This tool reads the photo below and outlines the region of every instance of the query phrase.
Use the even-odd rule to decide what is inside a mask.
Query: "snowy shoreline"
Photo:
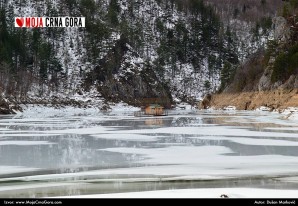
[[[17,112],[17,116],[19,116],[25,118],[37,117],[41,118],[54,117],[80,116],[88,116],[93,115],[91,116],[98,115],[102,115],[106,113],[112,114],[114,112],[122,112],[123,114],[128,113],[132,113],[139,110],[139,108],[127,105],[126,103],[121,102],[119,103],[109,105],[110,108],[106,111],[102,110],[99,106],[91,105],[88,107],[82,107],[68,106],[62,105],[58,107],[55,105],[47,104],[49,105],[35,104],[21,105],[23,111],[21,112]]]
[[[60,105],[60,106],[49,104],[34,104],[20,105],[23,111],[22,112],[18,111],[16,116],[21,116],[26,118],[31,117],[52,117],[71,116],[75,116],[92,115],[99,114],[104,115],[108,113],[113,114],[119,113],[132,115],[134,111],[139,111],[140,109],[139,107],[135,107],[123,102],[117,103],[111,103],[105,106],[104,107],[104,111],[102,108],[103,106],[101,101],[101,108],[94,103],[88,106],[86,105],[77,106],[71,105]],[[287,120],[291,120],[295,121],[298,120],[298,107],[289,107],[285,109],[281,110],[276,110],[270,111],[270,108],[262,106],[262,107],[258,108],[254,110],[247,110],[250,111],[265,112],[278,113],[282,115],[281,119]],[[243,110],[237,110],[236,106],[228,106],[222,109],[216,109],[212,107],[208,109],[204,110],[200,110],[195,108],[188,104],[182,103],[184,104],[177,104],[176,108],[172,111],[178,110],[193,111],[221,111],[231,113],[229,112],[240,111],[240,112]],[[182,105],[184,109],[181,109],[181,105]]]
[[[17,104],[17,107],[13,104],[10,105],[11,109],[5,109],[11,113],[9,114],[16,113],[16,117],[22,117],[26,118],[35,117],[51,117],[74,116],[78,116],[103,115],[107,114],[114,115],[118,113],[125,115],[131,116],[135,111],[139,111],[141,109],[139,107],[135,107],[123,102],[116,103],[106,102],[100,98],[92,98],[82,97],[78,95],[72,98],[66,99],[59,103],[54,101],[55,102],[48,101],[37,103]],[[298,107],[289,107],[285,109],[272,111],[269,107],[262,106],[258,108],[253,110],[244,110],[246,111],[269,112],[282,114],[281,118],[286,120],[298,121]],[[183,103],[178,103],[173,111],[177,110],[192,111],[221,111],[229,113],[237,111],[243,111],[234,106],[228,106],[220,108],[211,107],[205,110],[198,109],[194,107],[189,104],[181,102]]]

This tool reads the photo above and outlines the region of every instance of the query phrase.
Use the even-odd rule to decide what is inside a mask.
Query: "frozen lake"
[[[284,120],[282,114],[265,112],[252,112],[188,111],[170,111],[167,117],[132,117],[133,112],[115,112],[107,114],[91,113],[77,115],[55,114],[43,116],[40,112],[35,115],[0,116],[0,197],[38,197],[93,194],[174,189],[241,187],[246,188],[298,189],[298,131],[298,122],[293,120]]]

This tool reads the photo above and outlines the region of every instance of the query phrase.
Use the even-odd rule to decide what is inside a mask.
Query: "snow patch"
[[[235,111],[236,109],[236,107],[234,106],[226,106],[228,107],[224,107],[223,110],[231,111]]]
[[[9,145],[25,146],[40,145],[44,145],[55,144],[57,143],[53,143],[46,141],[0,141],[0,146]]]
[[[103,134],[99,135],[91,135],[96,138],[109,139],[123,140],[128,141],[134,141],[149,142],[153,142],[157,140],[157,136],[142,135],[134,134]]]
[[[0,174],[10,174],[15,173],[28,172],[38,170],[38,168],[31,168],[16,166],[0,166]],[[0,187],[1,188],[3,188],[3,186]]]
[[[70,106],[66,106],[57,108],[48,106],[38,105],[28,105],[23,111],[21,115],[22,118],[40,118],[59,117],[78,116],[83,116],[95,115],[100,113],[100,110],[97,108],[78,108]]]
[[[271,108],[265,106],[261,106],[261,107],[256,109],[256,111],[271,111]]]

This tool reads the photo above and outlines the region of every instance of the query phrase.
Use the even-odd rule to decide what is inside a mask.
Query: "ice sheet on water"
[[[191,118],[200,118],[200,121],[188,123],[183,126],[175,126],[171,123],[157,127],[129,127],[117,128],[119,122],[128,122],[139,125],[143,123],[144,119],[121,114],[113,116],[96,115],[86,116],[73,116],[50,118],[41,117],[5,120],[1,119],[1,123],[5,124],[8,122],[20,124],[15,127],[38,124],[38,125],[63,124],[66,128],[47,128],[43,131],[37,131],[11,130],[16,133],[3,130],[1,135],[14,135],[24,132],[25,137],[31,133],[32,137],[36,135],[71,135],[66,138],[72,140],[72,134],[82,142],[88,139],[100,139],[113,140],[120,140],[121,144],[99,146],[90,142],[95,152],[104,151],[109,154],[120,153],[125,157],[127,153],[132,163],[141,163],[140,167],[98,170],[73,173],[38,176],[32,176],[31,179],[48,179],[78,177],[82,178],[95,176],[108,177],[115,175],[136,175],[143,174],[147,176],[158,175],[162,177],[172,175],[185,178],[204,179],[228,178],[233,177],[278,174],[296,172],[298,163],[297,156],[290,154],[283,155],[274,150],[276,146],[288,148],[297,145],[297,133],[292,133],[280,131],[252,130],[252,126],[223,126],[221,122],[213,124],[212,119],[222,118],[224,123],[230,119],[240,124],[244,122],[253,122],[257,124],[264,122],[274,123],[281,122],[283,128],[296,128],[292,126],[287,127],[286,120],[278,119],[281,114],[259,114],[255,112],[237,112],[233,115],[217,112],[207,113],[172,115],[162,119],[175,122],[180,118],[184,119]],[[253,150],[251,155],[239,154],[227,145],[222,144],[223,141],[241,144],[241,148],[256,149],[258,145],[264,150],[273,148],[272,153],[264,155],[255,154]],[[86,152],[85,147],[90,145],[78,143],[71,145],[65,149],[66,157],[76,157]],[[185,139],[197,139],[202,141],[188,143]],[[211,140],[218,141],[218,145],[207,145]],[[174,139],[182,139],[181,143],[172,141]],[[132,141],[128,145],[124,141]],[[73,159],[65,158],[66,162]],[[257,146],[248,148],[249,145]]]
[[[0,131],[5,131],[6,132],[10,130],[11,129],[5,128],[0,128]]]
[[[117,134],[117,133],[140,134],[150,134],[154,133],[161,134],[181,134],[192,135],[203,136],[201,135],[210,136],[222,136],[249,137],[283,137],[287,137],[298,138],[297,134],[286,133],[274,132],[251,131],[246,128],[242,128],[242,129],[232,127],[224,126],[217,126],[216,128],[214,127],[165,127],[161,128],[145,129],[140,129],[121,131],[105,131],[105,133],[112,133]]]
[[[168,164],[197,164],[206,159],[201,157],[217,157],[223,154],[233,153],[231,150],[225,147],[217,146],[200,146],[202,147],[186,146],[182,147],[176,146],[170,146],[172,147],[160,148],[116,148],[102,149],[105,151],[124,153],[139,154],[145,155],[149,159],[143,160],[147,163]]]
[[[251,138],[239,137],[241,138],[234,137],[230,138],[232,137],[208,136],[203,137],[197,136],[199,137],[189,137],[192,138],[197,139],[210,141],[211,140],[224,141],[228,141],[237,143],[245,145],[250,145],[269,146],[285,146],[296,147],[298,146],[298,142],[296,141],[290,141],[275,139],[265,139],[255,138]]]
[[[12,191],[16,190],[20,190],[36,189],[40,189],[50,187],[57,187],[69,186],[74,186],[77,184],[75,183],[64,183],[51,182],[47,183],[37,183],[22,185],[17,185],[1,186],[0,188],[0,192],[3,191],[8,191],[12,190]]]
[[[109,139],[123,140],[130,141],[134,141],[149,142],[153,142],[157,141],[157,136],[144,135],[134,134],[123,134],[119,133],[121,134],[110,134],[92,135],[92,136],[96,138]]]
[[[57,143],[53,143],[46,141],[0,141],[0,146],[7,145],[15,145],[24,146],[28,145],[26,146],[31,145],[29,146],[36,145],[46,145],[55,144]]]
[[[176,146],[170,146],[172,147],[158,148],[129,148],[123,147],[103,149],[105,151],[133,154],[139,154],[144,155],[148,158],[142,160],[142,162],[158,164],[184,164],[205,165],[210,165],[211,162],[215,167],[227,165],[226,166],[236,167],[236,165],[241,167],[241,162],[246,162],[247,165],[242,165],[245,167],[250,164],[255,164],[262,163],[266,164],[275,163],[279,161],[290,162],[298,162],[298,158],[286,156],[288,157],[277,155],[263,155],[259,159],[260,155],[239,157],[237,156],[230,156],[226,154],[233,154],[233,151],[226,147],[220,146],[202,146],[198,147],[192,146],[186,146],[182,147]]]
[[[288,182],[298,183],[298,176],[291,176],[293,177],[289,177],[275,178],[275,179],[279,181]]]
[[[257,137],[261,138],[270,137],[281,137],[298,138],[297,134],[291,133],[276,132],[264,131],[254,131],[247,127],[238,128],[227,126],[215,126],[217,125],[210,126],[210,125],[202,127],[195,127],[191,126],[177,127],[171,126],[173,127],[167,127],[165,126],[160,128],[140,129],[132,129],[117,131],[110,127],[99,126],[73,129],[53,130],[47,131],[42,133],[55,134],[65,134],[69,133],[84,134],[114,134],[115,139],[119,134],[137,134],[141,135],[156,134],[171,134],[169,135],[178,134],[190,135],[205,136],[218,136],[241,137]]]
[[[266,127],[265,130],[273,130],[288,131],[298,131],[298,127]]]
[[[38,168],[31,168],[16,166],[7,166],[1,165],[0,168],[0,174],[6,174],[13,173],[26,172],[38,170]],[[2,188],[1,186],[0,188]]]
[[[45,136],[43,137],[52,136],[60,136],[60,134],[49,134],[41,133],[34,131],[26,131],[29,133],[27,133],[20,131],[13,131],[9,134],[10,133],[4,134],[0,134],[0,137],[38,137]],[[11,133],[15,133],[16,134],[11,134]]]

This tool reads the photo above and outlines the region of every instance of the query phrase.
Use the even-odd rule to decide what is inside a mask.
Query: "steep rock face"
[[[13,113],[11,109],[9,108],[9,104],[5,101],[2,99],[0,99],[0,114],[12,114]]]
[[[272,82],[272,78],[274,66],[276,60],[276,56],[279,50],[284,50],[285,45],[290,41],[291,37],[291,33],[290,26],[285,18],[278,16],[280,17],[276,17],[273,19],[274,33],[274,41],[279,45],[274,49],[277,51],[273,51],[270,56],[269,60],[265,69],[260,79],[259,80],[258,87],[258,91],[263,91],[272,89],[283,88],[296,88],[294,84],[290,85],[288,83],[289,81],[284,82],[280,81]],[[297,77],[291,77],[290,83],[294,81],[292,80],[296,78]]]
[[[275,60],[273,57],[271,57],[268,63],[268,65],[265,70],[260,79],[258,85],[258,91],[260,91],[269,90],[271,86],[272,82],[271,84],[272,67]]]
[[[295,55],[297,48],[292,48],[293,44],[294,45],[298,43],[292,39],[294,33],[290,30],[291,24],[283,17],[275,17],[273,23],[274,21],[274,39],[270,42],[271,44],[267,50],[260,50],[254,54],[250,56],[250,58],[241,65],[239,67],[236,72],[234,77],[230,85],[228,85],[224,91],[229,93],[234,92],[240,92],[259,91],[272,90],[282,88],[295,88],[294,84],[290,87],[288,82],[294,83],[296,78],[291,75],[285,74],[288,72],[292,72],[293,75],[296,76],[295,71],[295,65],[290,69],[287,70],[283,68],[289,67],[288,61],[294,61]],[[291,49],[293,54],[289,57],[287,57],[291,51]],[[276,75],[275,77],[272,75]]]
[[[95,86],[100,94],[108,101],[120,101],[120,100],[133,105],[142,105],[142,100],[148,98],[156,98],[163,99],[164,106],[170,107],[168,106],[172,103],[170,91],[167,85],[159,80],[158,75],[150,66],[150,65],[141,58],[132,48],[126,38],[122,36],[116,43],[114,47],[100,63],[88,74],[84,84],[85,89],[89,90],[91,86]]]
[[[298,77],[294,74],[289,76],[288,80],[278,79],[273,81],[274,70],[276,70],[276,64],[277,58],[281,58],[280,57],[281,52],[286,54],[289,53],[289,47],[298,43],[291,37],[296,34],[291,30],[292,25],[283,17],[277,17],[273,19],[274,25],[274,40],[277,44],[273,51],[267,51],[270,55],[269,60],[261,77],[258,84],[258,91],[262,91],[280,89],[288,89],[297,88],[295,81]],[[287,67],[287,63],[285,60],[283,67]]]
[[[21,108],[17,106],[14,102],[14,100],[9,100],[5,98],[0,97],[0,114],[5,114],[3,115],[10,114],[14,114],[17,112],[15,111],[20,111],[21,109]]]
[[[284,42],[288,41],[291,35],[290,33],[290,29],[286,19],[283,17],[282,17],[278,16],[280,17],[276,17],[273,19],[274,27],[274,39],[278,41],[279,42],[286,43]]]
[[[211,106],[218,108],[222,108],[231,105],[235,106],[239,109],[255,109],[262,106],[270,107],[272,109],[284,109],[288,107],[298,107],[298,66],[297,61],[298,49],[296,35],[297,37],[297,26],[290,21],[282,17],[278,17],[274,19],[274,38],[266,51],[259,51],[238,68],[231,84],[227,86],[223,93],[213,95],[211,101]]]

